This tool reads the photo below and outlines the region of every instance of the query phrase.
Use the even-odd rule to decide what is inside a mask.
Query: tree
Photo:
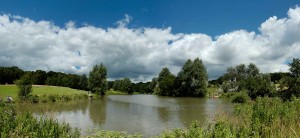
[[[226,81],[222,83],[222,88],[224,92],[230,91],[234,91],[239,92],[243,90],[246,90],[249,96],[253,99],[254,99],[259,96],[274,96],[275,87],[272,85],[271,80],[271,76],[268,74],[261,74],[255,64],[251,63],[246,67],[243,63],[235,67],[229,67],[226,74],[224,74],[224,78]]]
[[[166,96],[174,96],[174,84],[176,77],[172,74],[169,75],[164,77],[158,84],[160,92],[159,95]]]
[[[20,79],[16,81],[16,83],[19,89],[18,94],[19,99],[24,99],[28,98],[29,95],[32,91],[32,83],[30,74],[27,74],[23,75]]]
[[[289,64],[290,68],[291,69],[289,69],[292,76],[296,78],[300,77],[300,59],[298,58],[293,58],[293,59],[292,63]]]
[[[47,78],[47,73],[45,71],[39,70],[35,70],[37,71],[33,72],[33,77],[32,75],[33,83],[33,84],[42,85],[44,85]]]
[[[190,95],[194,96],[199,97],[204,97],[206,95],[208,82],[208,76],[205,68],[202,62],[199,58],[196,58],[193,63],[193,64],[190,76],[191,78],[191,82],[192,94]]]
[[[14,82],[15,81],[19,79],[20,79],[20,77],[24,75],[24,71],[18,68],[19,67],[12,66],[14,67],[0,67],[0,84],[13,84]]]
[[[158,77],[157,79],[157,83],[156,87],[157,87],[155,92],[159,95],[166,96],[174,96],[174,85],[175,79],[176,77],[172,74],[171,73],[168,68],[163,68],[161,72],[160,72]]]
[[[193,63],[190,59],[188,59],[183,66],[180,72],[179,72],[175,81],[175,88],[176,86],[175,95],[178,96],[189,96],[187,95],[192,92],[189,91],[191,91],[189,85],[190,81],[189,77],[189,72],[191,71]]]
[[[289,64],[290,68],[290,75],[283,78],[280,85],[282,85],[279,87],[283,88],[281,90],[281,95],[283,99],[290,99],[292,96],[293,95],[297,97],[300,97],[300,59],[296,58],[294,58],[292,62],[292,63]]]
[[[164,96],[173,96],[173,88],[174,82],[176,77],[173,75],[171,73],[168,68],[164,67],[166,68],[163,68],[159,74],[158,78],[157,79],[157,83],[155,91],[156,94]]]
[[[124,78],[122,81],[122,87],[121,91],[126,92],[128,94],[132,94],[133,93],[132,90],[132,83],[129,78]]]
[[[107,71],[104,65],[102,64],[98,65],[95,65],[92,70],[91,72],[90,70],[89,79],[89,88],[90,88],[92,92],[98,93],[100,95],[105,95],[105,93],[107,90],[107,80],[106,82],[107,76]]]
[[[252,99],[256,99],[256,97],[271,96],[271,97],[274,96],[275,90],[275,86],[273,85],[271,85],[271,76],[268,74],[259,74],[257,75],[248,77],[245,81],[245,89],[247,90],[248,94]]]
[[[177,87],[175,93],[176,95],[183,96],[190,96],[203,97],[206,95],[208,82],[208,76],[205,67],[202,62],[199,58],[197,58],[192,62],[191,60],[187,60],[187,61],[182,68],[177,77],[175,81],[175,86]]]
[[[78,82],[79,88],[79,89],[84,90],[88,90],[87,85],[88,87],[88,80],[86,75],[84,73],[81,77],[80,75],[80,81]]]

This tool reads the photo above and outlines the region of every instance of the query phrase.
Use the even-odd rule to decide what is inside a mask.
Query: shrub
[[[236,103],[246,103],[249,99],[249,97],[246,92],[239,92],[235,94],[232,96],[232,98],[231,102]]]
[[[23,100],[27,99],[29,95],[32,91],[32,87],[31,76],[28,74],[24,74],[26,75],[23,75],[20,79],[16,81],[16,83],[19,89],[18,93],[19,99]]]
[[[38,103],[40,100],[39,96],[35,95],[30,95],[28,99],[30,101],[33,103]]]

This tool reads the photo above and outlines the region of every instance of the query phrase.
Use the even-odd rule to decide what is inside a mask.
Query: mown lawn
[[[32,94],[37,95],[50,95],[48,94],[66,95],[83,94],[87,94],[87,92],[85,91],[73,89],[65,87],[51,86],[46,86],[34,85]],[[13,99],[17,99],[18,87],[15,85],[0,85],[0,99],[1,97],[4,101],[7,96],[11,96]]]

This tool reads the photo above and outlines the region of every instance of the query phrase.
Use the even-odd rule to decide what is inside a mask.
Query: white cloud
[[[260,33],[250,32],[243,30],[237,30],[220,35],[214,38],[205,34],[196,33],[194,34],[173,34],[170,28],[140,28],[132,29],[125,26],[133,19],[129,15],[125,15],[125,18],[117,22],[118,27],[105,29],[92,26],[76,27],[74,22],[71,21],[66,24],[65,28],[61,28],[48,21],[34,21],[30,19],[17,16],[5,15],[0,15],[0,66],[18,66],[23,69],[28,70],[35,70],[40,69],[48,71],[52,70],[73,73],[87,74],[95,64],[103,63],[108,68],[108,72],[110,79],[129,77],[136,81],[140,81],[149,80],[158,74],[161,69],[166,66],[175,74],[179,71],[181,67],[188,58],[193,59],[197,57],[203,60],[209,73],[210,78],[216,78],[223,74],[227,67],[243,63],[247,64],[251,62],[254,63],[264,72],[288,71],[288,66],[286,63],[294,57],[299,57],[300,53],[300,8],[296,7],[289,10],[286,18],[279,19],[276,17],[271,17],[261,24],[259,28]]]
[[[125,14],[125,18],[121,20],[117,21],[117,23],[115,24],[117,24],[119,28],[123,28],[127,26],[130,22],[132,19],[132,17],[127,14]]]

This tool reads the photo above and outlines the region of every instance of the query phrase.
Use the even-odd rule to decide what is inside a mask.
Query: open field
[[[52,86],[48,86],[32,85],[33,89],[32,94],[35,95],[55,95],[66,95],[83,94],[87,94],[87,92],[85,91],[73,89],[65,87]],[[17,99],[18,95],[18,87],[15,85],[0,85],[0,98],[4,99],[5,98],[8,96],[10,96],[14,99]]]

